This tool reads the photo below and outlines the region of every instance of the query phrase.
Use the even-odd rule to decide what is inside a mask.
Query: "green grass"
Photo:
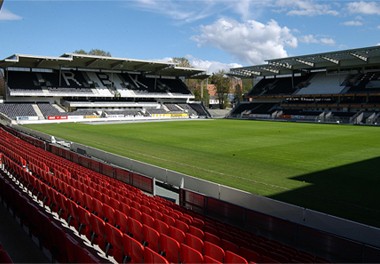
[[[269,122],[230,120],[206,120],[208,121],[165,122],[95,125],[75,123],[66,124],[28,125],[28,127],[62,138],[84,144],[135,159],[254,193],[376,226],[380,226],[380,210],[378,198],[378,189],[380,185],[379,167],[380,161],[380,129],[375,127]]]

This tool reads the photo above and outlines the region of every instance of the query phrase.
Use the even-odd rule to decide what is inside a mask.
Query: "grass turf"
[[[380,136],[379,129],[375,127],[316,124],[247,121],[235,120],[206,120],[208,121],[164,122],[94,125],[75,123],[39,125],[28,125],[31,129],[39,130],[54,136],[77,142],[125,156],[247,191],[364,223],[380,227],[380,209],[378,205],[378,187],[380,183],[378,172],[380,161]]]

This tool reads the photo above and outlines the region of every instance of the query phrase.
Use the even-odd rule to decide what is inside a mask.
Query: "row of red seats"
[[[188,233],[196,237],[195,239],[187,239],[189,244],[192,240],[192,247],[202,253],[205,251],[204,246],[205,242],[210,242],[219,247],[224,251],[228,251],[237,253],[254,262],[275,262],[275,260],[286,260],[289,262],[299,259],[310,261],[314,260],[313,256],[299,252],[294,249],[278,244],[274,247],[268,240],[252,235],[210,219],[199,216],[172,203],[157,197],[149,197],[139,192],[133,194],[129,191],[124,191],[121,195],[113,190],[107,189],[101,184],[105,182],[100,175],[94,176],[87,171],[86,177],[81,176],[81,173],[76,172],[71,174],[67,173],[53,175],[49,173],[42,173],[41,171],[36,173],[42,175],[42,179],[50,186],[57,189],[60,184],[59,180],[65,181],[66,185],[73,187],[62,191],[65,187],[59,187],[59,189],[62,193],[67,194],[70,199],[74,199],[76,203],[84,205],[89,209],[91,213],[104,210],[108,214],[107,221],[112,221],[112,216],[117,219],[121,219],[120,212],[135,220],[142,226],[146,225],[154,229],[160,234],[169,234],[176,237],[179,244],[185,242],[181,237],[187,237],[182,235]],[[174,232],[168,233],[168,227],[175,228],[182,232],[178,235],[179,232]],[[270,254],[276,249],[278,254]],[[92,177],[93,177],[99,182],[95,184]],[[90,202],[89,195],[93,201],[101,201],[99,202]],[[103,184],[108,187],[114,185],[109,184]],[[36,172],[39,168],[31,168]],[[76,175],[77,180],[70,176]],[[118,186],[124,185],[118,181]],[[71,167],[79,166],[70,164]],[[78,168],[76,171],[83,171]],[[69,161],[64,160],[64,164]],[[155,225],[154,222],[161,223]],[[121,210],[115,210],[116,207]],[[203,244],[203,248],[199,246]]]
[[[37,237],[41,248],[43,247],[50,251],[53,258],[52,262],[89,263],[99,263],[104,262],[104,259],[99,258],[95,253],[87,249],[72,235],[64,228],[41,207],[22,189],[17,185],[15,181],[9,178],[7,174],[0,170],[0,193],[2,200],[6,202],[7,205],[20,220],[22,225],[28,227],[29,233]],[[3,256],[0,248],[0,263],[11,263],[11,260]],[[21,251],[26,249],[20,248]]]

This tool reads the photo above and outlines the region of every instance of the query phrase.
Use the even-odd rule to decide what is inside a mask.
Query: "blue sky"
[[[115,57],[123,57],[135,59],[160,60],[168,60],[173,57],[187,57],[194,66],[214,71],[231,67],[261,64],[268,59],[371,46],[380,44],[380,1],[365,1],[269,0],[153,0],[81,1],[68,0],[64,1],[12,0],[5,0],[0,13],[0,60],[15,53],[36,55],[57,56],[80,49],[89,50],[96,48],[108,51]]]

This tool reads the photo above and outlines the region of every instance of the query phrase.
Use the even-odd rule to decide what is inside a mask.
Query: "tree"
[[[221,109],[225,109],[228,103],[228,101],[227,97],[230,90],[230,80],[229,78],[225,76],[225,72],[223,70],[213,74],[210,79],[211,79],[211,84],[215,84],[215,91],[217,95],[219,103],[219,108]]]
[[[79,54],[91,55],[100,56],[105,56],[110,57],[112,56],[110,52],[99,49],[93,49],[88,52],[84,51],[86,50],[81,49],[79,50],[75,50],[74,53]]]
[[[178,66],[181,67],[185,67],[192,68],[192,67],[188,59],[184,57],[176,57],[172,58],[172,59],[174,63],[178,63]]]

